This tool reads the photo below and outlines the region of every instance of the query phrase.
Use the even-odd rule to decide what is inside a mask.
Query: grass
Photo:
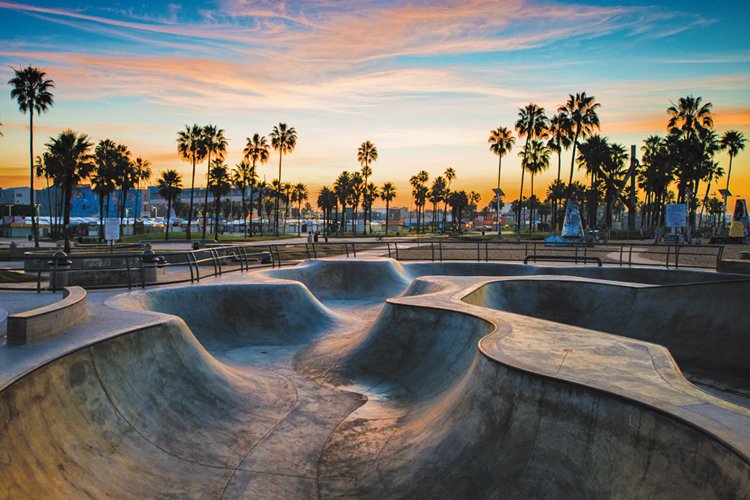
[[[250,242],[272,240],[282,240],[296,237],[296,235],[283,235],[275,238],[267,234],[262,235],[257,235],[245,238],[244,235],[226,234],[219,234],[219,242]],[[166,241],[166,233],[154,232],[156,233],[148,233],[124,236],[119,243],[136,243],[142,241]],[[170,242],[189,242],[185,238],[185,233],[170,233]],[[199,240],[202,234],[194,234],[194,240]],[[207,239],[213,239],[213,234],[207,235]]]

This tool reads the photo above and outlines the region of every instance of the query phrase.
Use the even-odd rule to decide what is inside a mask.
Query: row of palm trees
[[[178,153],[183,160],[191,162],[192,168],[190,202],[186,239],[191,239],[191,228],[194,212],[195,171],[197,164],[206,159],[206,185],[204,206],[208,206],[208,194],[211,184],[211,170],[217,166],[212,163],[211,157],[220,164],[225,158],[228,142],[224,135],[224,130],[210,124],[203,126],[195,125],[186,125],[184,130],[178,132],[177,143]],[[256,174],[257,165],[267,163],[271,148],[279,152],[279,164],[277,181],[281,187],[282,158],[295,150],[297,139],[296,130],[285,123],[278,123],[269,135],[270,145],[267,138],[257,133],[247,139],[242,166],[240,170],[243,200],[243,211],[247,212],[244,197],[246,187],[252,187],[252,179]],[[275,198],[274,219],[274,235],[279,236],[279,195]],[[206,238],[206,217],[203,217],[202,238]],[[222,185],[218,177],[212,185],[216,186]],[[218,169],[216,175],[222,172]]]
[[[611,223],[613,205],[624,193],[632,216],[635,210],[635,189],[626,190],[627,180],[634,175],[638,180],[637,186],[645,191],[649,225],[663,224],[663,210],[668,190],[676,181],[678,203],[687,203],[690,209],[691,225],[695,226],[695,211],[700,202],[698,191],[701,182],[706,182],[706,191],[702,201],[704,207],[708,200],[712,182],[724,174],[714,156],[721,150],[728,150],[730,173],[733,158],[744,148],[745,139],[741,131],[729,130],[720,138],[714,130],[711,103],[704,103],[701,97],[690,96],[681,98],[667,109],[667,137],[650,136],[642,146],[643,159],[630,158],[630,168],[626,167],[630,155],[622,145],[609,143],[608,138],[596,134],[600,127],[598,112],[600,105],[594,97],[582,92],[569,95],[567,100],[550,119],[543,108],[533,102],[520,109],[515,126],[516,135],[525,141],[521,151],[521,183],[519,192],[516,229],[519,238],[521,227],[520,219],[526,171],[531,175],[531,196],[534,197],[534,176],[550,168],[550,153],[558,153],[557,177],[553,184],[552,217],[556,227],[560,220],[558,213],[561,199],[575,200],[571,195],[575,165],[585,169],[590,181],[590,185],[586,202],[588,227],[597,227],[599,194],[602,190],[605,207],[603,220],[607,228]],[[504,126],[491,131],[488,140],[490,152],[498,156],[497,205],[499,210],[501,187],[502,158],[512,150],[516,140],[511,130]],[[561,182],[562,151],[572,147],[569,178],[567,184]],[[729,173],[725,189],[729,190]],[[636,217],[629,217],[632,225]]]

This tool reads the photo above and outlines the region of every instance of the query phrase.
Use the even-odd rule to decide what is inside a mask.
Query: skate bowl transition
[[[0,487],[9,498],[137,497],[256,498],[750,498],[750,339],[744,313],[750,298],[750,282],[735,275],[686,271],[456,262],[402,264],[388,259],[305,261],[294,267],[233,274],[188,286],[157,288],[116,295],[100,306],[120,319],[119,328],[78,340],[69,347],[0,385]],[[96,329],[96,310],[79,329]]]

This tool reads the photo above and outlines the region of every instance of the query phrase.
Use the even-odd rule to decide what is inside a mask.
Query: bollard
[[[48,261],[48,265],[50,268],[50,285],[54,291],[64,288],[69,285],[69,274],[72,263],[68,258],[67,254],[62,250],[58,250],[53,254],[52,259]]]

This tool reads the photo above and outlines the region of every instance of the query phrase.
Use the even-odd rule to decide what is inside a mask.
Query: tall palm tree
[[[501,173],[501,162],[504,155],[510,152],[515,142],[515,139],[512,134],[511,130],[505,127],[500,127],[490,131],[490,135],[488,139],[489,148],[492,153],[498,156],[498,173],[496,198],[497,214],[497,224],[498,238],[502,237],[501,233],[500,214],[500,195]]]
[[[438,218],[437,216],[439,203],[442,201],[445,193],[445,188],[446,184],[445,180],[442,176],[438,176],[433,181],[433,183],[428,193],[428,198],[432,205],[432,231],[437,231],[437,224]]]
[[[300,222],[298,225],[298,236],[301,236],[301,206],[303,201],[306,201],[308,198],[308,190],[306,185],[302,183],[296,183],[292,188],[292,200],[298,204],[298,218]]]
[[[579,154],[577,160],[580,166],[585,167],[587,173],[590,177],[590,185],[589,196],[587,205],[588,211],[588,226],[593,229],[596,225],[597,202],[599,195],[599,175],[602,169],[610,159],[610,147],[607,138],[597,135],[589,137],[579,148]]]
[[[338,201],[342,208],[341,219],[339,230],[340,233],[345,231],[345,215],[346,207],[351,196],[351,183],[352,185],[351,174],[347,171],[343,171],[334,182],[333,189]]]
[[[104,213],[105,199],[109,200],[109,196],[116,189],[117,179],[118,152],[116,143],[109,139],[104,139],[97,144],[95,149],[93,158],[95,165],[95,170],[91,178],[94,191],[98,196],[99,200],[99,217],[100,221],[99,236],[99,242],[104,241]]]
[[[251,166],[249,162],[245,159],[236,165],[232,173],[232,184],[240,191],[241,197],[242,213],[244,228],[244,234],[247,238],[247,215],[246,192],[248,186],[254,185],[257,180],[257,175],[255,171],[255,167]],[[252,223],[252,205],[250,218]],[[252,192],[251,194],[251,205],[252,203]]]
[[[369,182],[364,186],[363,197],[363,209],[369,223],[369,231],[372,235],[372,214],[374,201],[379,197],[379,189],[373,182]]]
[[[270,147],[265,136],[256,133],[251,137],[246,137],[246,146],[243,152],[245,160],[252,160],[252,172],[257,174],[257,163],[266,164],[270,157]],[[251,205],[252,205],[253,193],[253,188],[255,184],[255,178],[251,177],[249,180]],[[250,230],[252,235],[253,222],[252,219],[252,206],[251,206],[250,215]],[[259,210],[259,214],[262,216],[262,210]]]
[[[364,182],[363,181],[364,186],[367,186],[369,177],[372,175],[372,170],[370,164],[378,159],[378,152],[376,147],[371,141],[367,140],[360,145],[357,152],[357,160],[362,167],[361,172]],[[365,210],[365,218],[367,218],[367,210]],[[371,214],[370,219],[371,221]]]
[[[86,134],[78,134],[71,130],[65,130],[56,137],[51,139],[46,145],[49,155],[49,161],[55,164],[55,168],[62,173],[63,197],[63,229],[65,242],[64,246],[65,252],[70,252],[70,236],[69,232],[72,193],[74,185],[90,176],[94,166],[90,152],[92,145]]]
[[[202,128],[203,142],[205,147],[207,158],[207,178],[206,176],[207,187],[205,191],[204,206],[204,211],[207,212],[208,200],[208,187],[210,176],[210,171],[213,166],[211,156],[213,154],[215,159],[223,162],[228,143],[224,135],[224,129],[218,129],[215,125],[208,124]],[[206,227],[207,219],[204,214],[202,229],[202,238],[206,239]]]
[[[388,232],[389,210],[390,202],[394,199],[397,194],[396,188],[392,182],[385,182],[381,189],[380,196],[382,200],[386,202],[386,229],[385,233],[387,237]]]
[[[150,161],[137,157],[134,163],[134,167],[136,175],[137,184],[136,201],[136,212],[135,217],[141,218],[142,213],[142,203],[140,200],[140,185],[141,181],[146,181],[150,180],[152,173]]]
[[[219,220],[221,204],[221,196],[230,192],[231,184],[227,166],[223,164],[222,159],[215,158],[209,171],[208,188],[211,191],[215,201],[214,206],[214,237],[218,242],[219,236]]]
[[[34,165],[33,142],[33,117],[35,112],[40,116],[42,112],[46,112],[53,103],[53,95],[51,91],[54,87],[54,82],[47,78],[46,73],[41,69],[29,66],[25,68],[13,69],[15,76],[7,83],[13,87],[11,91],[11,98],[16,100],[22,113],[29,112],[29,148],[30,170],[30,204],[32,208],[32,231],[35,247],[39,247],[34,192]]]
[[[533,102],[523,108],[519,109],[518,119],[515,125],[516,130],[520,138],[525,138],[525,144],[523,150],[524,155],[529,152],[529,142],[534,139],[540,139],[546,137],[549,120],[546,115],[544,109]],[[524,163],[522,160],[522,170],[521,183],[519,195],[519,206],[522,206],[523,196],[524,173],[525,173]],[[516,229],[517,239],[520,239],[521,221],[521,210],[519,210],[517,216],[517,227]],[[529,161],[526,161],[527,166]]]
[[[445,191],[443,195],[444,200],[443,215],[443,230],[447,230],[447,221],[448,199],[450,195],[452,181],[456,179],[456,171],[452,167],[448,167],[444,172],[444,177],[446,181]]]
[[[611,144],[609,147],[609,156],[602,166],[599,173],[604,185],[605,222],[607,230],[612,224],[612,210],[613,206],[618,200],[624,186],[623,182],[628,170],[625,165],[629,155],[625,147],[619,144]]]
[[[730,159],[728,172],[727,175],[726,190],[729,191],[732,163],[733,158],[737,156],[745,147],[746,139],[742,132],[734,130],[727,130],[721,138],[721,148],[727,150]],[[726,197],[724,200],[724,215],[722,221],[722,228],[724,225],[724,221],[726,218]]]
[[[203,129],[196,124],[191,126],[186,125],[184,131],[178,131],[177,145],[178,153],[183,160],[191,162],[192,168],[190,198],[186,236],[187,241],[191,239],[191,229],[194,212],[195,175],[196,163],[202,161],[206,156],[206,149],[203,137]]]
[[[182,179],[175,169],[170,169],[162,172],[160,177],[157,181],[157,191],[167,202],[166,240],[169,240],[169,234],[171,211],[173,202],[178,198],[182,190]]]
[[[559,112],[550,119],[549,130],[549,140],[547,144],[551,151],[557,152],[558,158],[558,166],[556,179],[559,186],[561,178],[561,155],[563,149],[567,150],[572,143],[571,136],[572,132],[571,127],[571,122],[567,114]],[[553,230],[555,233],[557,229],[557,213],[559,206],[560,198],[553,198],[552,210]],[[552,194],[556,194],[555,190]]]
[[[600,121],[597,112],[601,105],[595,101],[595,97],[587,95],[585,91],[574,95],[570,93],[568,99],[564,105],[558,108],[558,113],[562,114],[569,123],[572,136],[572,145],[573,147],[569,180],[568,185],[572,187],[574,169],[576,158],[576,150],[579,139],[584,139],[600,128]]]
[[[523,156],[522,162],[527,163],[523,166],[531,175],[531,197],[534,197],[534,179],[536,174],[546,171],[549,167],[549,159],[550,149],[546,146],[544,142],[537,140],[532,140],[528,146],[530,150]],[[533,229],[534,213],[534,204],[530,205],[530,215],[529,234],[530,238]]]
[[[282,159],[284,155],[293,152],[296,146],[297,138],[296,130],[292,127],[288,127],[286,123],[279,123],[269,135],[273,149],[279,152],[279,166],[278,179],[281,184]],[[278,238],[279,234],[278,216],[279,214],[279,200],[277,197],[275,205],[275,212],[274,233]]]
[[[122,144],[117,144],[116,168],[116,173],[115,177],[121,192],[119,203],[118,211],[121,222],[121,232],[122,230],[122,222],[126,215],[127,195],[129,190],[135,186],[135,172],[133,163],[130,157],[130,152],[126,146]]]
[[[429,179],[429,173],[423,170],[411,177],[409,182],[412,187],[412,195],[417,213],[416,229],[418,235],[420,232],[420,223],[422,220],[422,208],[425,205],[428,189],[425,184]]]

